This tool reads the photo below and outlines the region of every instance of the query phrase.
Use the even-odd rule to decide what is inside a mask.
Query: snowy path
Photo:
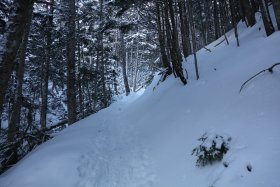
[[[125,126],[126,123],[121,120],[125,119],[120,110],[111,110],[108,113],[110,120],[103,117],[102,122],[97,130],[92,137],[88,146],[88,152],[81,155],[80,164],[78,168],[78,172],[80,177],[80,180],[77,185],[79,187],[106,187],[109,185],[113,187],[115,186],[130,187],[146,187],[153,186],[154,180],[154,176],[150,170],[152,166],[151,160],[147,157],[147,152],[141,144],[137,136],[132,135],[134,132],[132,126]]]

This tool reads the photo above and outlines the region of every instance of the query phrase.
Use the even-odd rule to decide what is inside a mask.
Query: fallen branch
[[[224,37],[224,39],[214,46],[215,47],[216,47],[225,41],[226,39]]]
[[[211,50],[205,47],[202,48],[206,49],[208,52],[213,52]]]
[[[253,76],[248,79],[248,80],[243,83],[239,91],[240,92],[241,92],[245,85],[250,81],[262,73],[266,72],[267,71],[271,73],[273,73],[273,68],[278,65],[280,65],[280,63],[276,63],[270,67],[259,72]]]

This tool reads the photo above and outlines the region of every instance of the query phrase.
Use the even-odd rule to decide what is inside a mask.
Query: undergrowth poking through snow
[[[229,144],[231,140],[231,137],[226,137],[216,134],[212,134],[204,133],[201,138],[197,139],[202,143],[192,150],[192,155],[198,156],[196,163],[197,167],[202,167],[209,164],[213,164],[214,162],[221,161],[229,149]]]

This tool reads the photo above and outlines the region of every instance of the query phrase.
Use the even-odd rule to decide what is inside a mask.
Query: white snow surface
[[[280,68],[276,67],[273,74],[266,72],[255,78],[246,85],[240,94],[239,90],[242,83],[256,73],[280,61],[280,31],[276,32],[269,37],[265,37],[262,23],[258,22],[256,26],[246,29],[243,23],[239,25],[240,42],[241,46],[237,48],[233,32],[228,33],[230,45],[223,44],[214,47],[222,38],[208,46],[212,53],[203,49],[198,52],[200,79],[195,81],[193,57],[189,57],[184,65],[189,73],[188,84],[184,87],[178,78],[170,77],[164,82],[157,85],[159,75],[142,95],[136,93],[121,99],[106,109],[76,123],[60,133],[56,137],[40,146],[33,151],[11,169],[0,176],[0,187],[7,187],[211,187],[280,187],[280,96]],[[224,157],[223,161],[203,167],[196,167],[196,157],[191,155],[192,150],[200,143],[196,140],[205,133],[224,135],[232,138],[229,151]],[[226,162],[230,165],[225,168],[221,162]],[[252,172],[247,171],[247,167],[252,167]]]

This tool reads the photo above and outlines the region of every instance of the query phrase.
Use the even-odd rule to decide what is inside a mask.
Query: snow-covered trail
[[[147,156],[147,151],[142,144],[141,140],[137,136],[133,124],[130,125],[126,120],[128,117],[124,115],[127,112],[122,111],[126,109],[127,101],[119,105],[119,104],[103,111],[107,115],[100,115],[103,117],[98,120],[100,123],[87,146],[87,152],[81,154],[78,168],[79,178],[77,185],[79,187],[123,186],[136,187],[146,187],[153,186],[154,180],[154,176],[151,168],[152,166],[151,159]]]

